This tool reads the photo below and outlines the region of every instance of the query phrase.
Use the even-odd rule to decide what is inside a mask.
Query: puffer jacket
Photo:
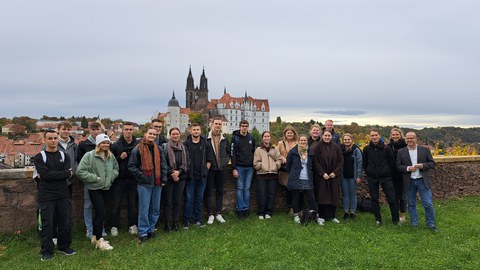
[[[257,174],[278,174],[278,171],[282,164],[281,155],[278,149],[272,146],[268,152],[263,143],[261,146],[257,147],[254,153],[253,166],[257,172]]]
[[[117,162],[114,156],[110,155],[108,159],[104,159],[96,153],[96,150],[93,150],[86,153],[81,160],[79,165],[77,169],[77,177],[83,181],[86,187],[90,190],[108,190],[119,173],[119,167]]]
[[[308,149],[308,157],[306,165],[307,170],[308,180],[302,179],[298,179],[300,178],[300,174],[303,168],[300,155],[298,151],[298,145],[290,150],[287,156],[287,161],[286,165],[288,173],[288,179],[287,188],[291,189],[306,190],[313,190],[313,166],[314,154],[311,148]]]
[[[388,178],[392,177],[392,173],[395,169],[395,162],[394,155],[392,150],[389,146],[384,144],[383,140],[378,143],[374,145],[371,141],[364,149],[363,152],[363,167],[365,171],[366,177],[370,179],[377,179]]]

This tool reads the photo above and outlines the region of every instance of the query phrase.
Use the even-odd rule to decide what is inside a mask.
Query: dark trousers
[[[404,190],[403,183],[403,179],[401,174],[400,177],[401,178],[394,178],[393,181],[394,188],[395,192],[396,200],[401,213],[405,213],[406,211],[406,204],[407,206],[406,200],[406,196]]]
[[[276,188],[277,183],[278,179],[271,179],[267,180],[259,178],[257,178],[257,184],[256,188],[257,202],[258,207],[257,210],[258,215],[262,215],[262,216],[267,214],[272,215],[275,198]]]
[[[54,245],[52,240],[55,227],[53,221],[55,216],[57,218],[58,234],[58,249],[61,250],[70,247],[72,240],[72,229],[71,206],[71,201],[69,197],[65,199],[53,200],[38,203],[38,214],[41,221],[41,230],[40,234],[41,242],[41,255],[49,254],[53,254],[54,250]]]
[[[291,193],[292,201],[293,213],[297,214],[302,210],[303,206],[303,201],[305,197],[306,200],[310,210],[315,210],[318,214],[318,207],[316,201],[315,202],[314,191],[312,190],[302,190],[295,189],[288,191]]]
[[[164,199],[163,211],[164,213],[164,219],[165,223],[171,223],[171,222],[175,223],[179,221],[180,215],[181,199],[182,199],[185,186],[185,180],[181,180],[176,182],[169,180],[167,184],[163,188],[163,192],[162,196]]]
[[[331,220],[336,217],[335,216],[336,210],[336,206],[324,204],[320,204],[319,203],[318,208],[319,217],[324,219],[327,220]]]
[[[372,179],[368,178],[368,186],[371,197],[372,203],[372,208],[376,221],[382,222],[381,211],[380,213],[379,194],[379,187],[381,186],[386,197],[387,201],[389,205],[392,218],[392,222],[395,224],[399,222],[399,214],[398,207],[395,196],[395,192],[393,184],[392,178],[378,179]]]
[[[103,225],[106,219],[107,214],[106,207],[108,201],[109,195],[108,197],[109,190],[89,190],[89,194],[93,207],[95,211],[95,216],[93,220],[93,235],[98,239],[102,238]]]
[[[58,223],[57,218],[54,214],[53,225],[53,235],[52,233],[53,238],[58,238]],[[72,198],[73,188],[73,184],[69,184],[68,187],[70,198],[70,199]]]
[[[138,206],[137,189],[137,185],[135,179],[117,179],[112,186],[113,198],[114,203],[112,213],[112,227],[119,227],[120,222],[120,218],[123,196],[126,195],[127,203],[128,227],[136,225],[137,221],[137,214],[135,213]]]
[[[204,195],[205,205],[206,203],[207,212],[209,215],[218,214],[222,213],[223,204],[224,190],[226,174],[226,170],[209,170],[207,180],[207,184]],[[213,210],[212,203],[212,194],[215,187],[215,211]]]

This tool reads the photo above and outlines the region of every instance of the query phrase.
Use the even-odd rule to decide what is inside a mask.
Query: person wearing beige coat
[[[256,192],[257,190],[257,212],[260,220],[271,218],[273,211],[273,207],[275,199],[275,195],[279,169],[282,163],[281,155],[278,149],[273,146],[271,142],[271,137],[269,131],[262,132],[262,141],[259,147],[256,148],[254,155],[253,165],[257,173],[256,179],[257,183]]]

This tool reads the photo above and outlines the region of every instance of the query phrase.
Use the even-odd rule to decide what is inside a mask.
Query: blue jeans
[[[185,224],[189,224],[190,219],[192,215],[192,205],[193,207],[193,223],[201,222],[202,206],[203,201],[203,197],[207,182],[206,179],[195,178],[190,180],[187,180],[185,188],[185,197],[184,204],[183,223]]]
[[[425,184],[423,178],[418,179],[410,179],[409,185],[407,189],[407,193],[408,211],[410,215],[411,219],[411,226],[418,226],[418,218],[416,205],[417,201],[417,197],[416,195],[418,190],[421,200],[422,204],[425,210],[426,219],[426,223],[428,227],[435,227],[435,221],[434,210],[432,200],[432,194],[431,189],[428,189]]]
[[[84,221],[86,228],[86,233],[87,237],[91,237],[93,234],[93,217],[92,219],[93,211],[93,205],[90,199],[89,192],[88,188],[84,186]]]
[[[356,194],[357,186],[356,179],[354,178],[342,178],[341,182],[342,200],[342,205],[345,213],[355,213],[355,212],[357,205],[357,199]]]
[[[253,167],[245,167],[237,166],[238,176],[236,183],[236,211],[248,211],[250,207],[250,190],[254,169]]]
[[[137,189],[139,202],[138,221],[138,233],[139,237],[147,236],[148,233],[154,232],[156,223],[157,223],[159,217],[160,211],[161,192],[162,188],[161,186],[151,185],[146,185],[138,184]]]

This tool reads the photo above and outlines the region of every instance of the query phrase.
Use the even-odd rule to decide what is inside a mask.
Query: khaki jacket
[[[265,148],[261,147],[257,147],[254,153],[253,165],[257,172],[257,174],[278,174],[278,171],[281,166],[281,158],[280,160],[281,155],[278,149],[272,146],[272,147],[268,153]]]

